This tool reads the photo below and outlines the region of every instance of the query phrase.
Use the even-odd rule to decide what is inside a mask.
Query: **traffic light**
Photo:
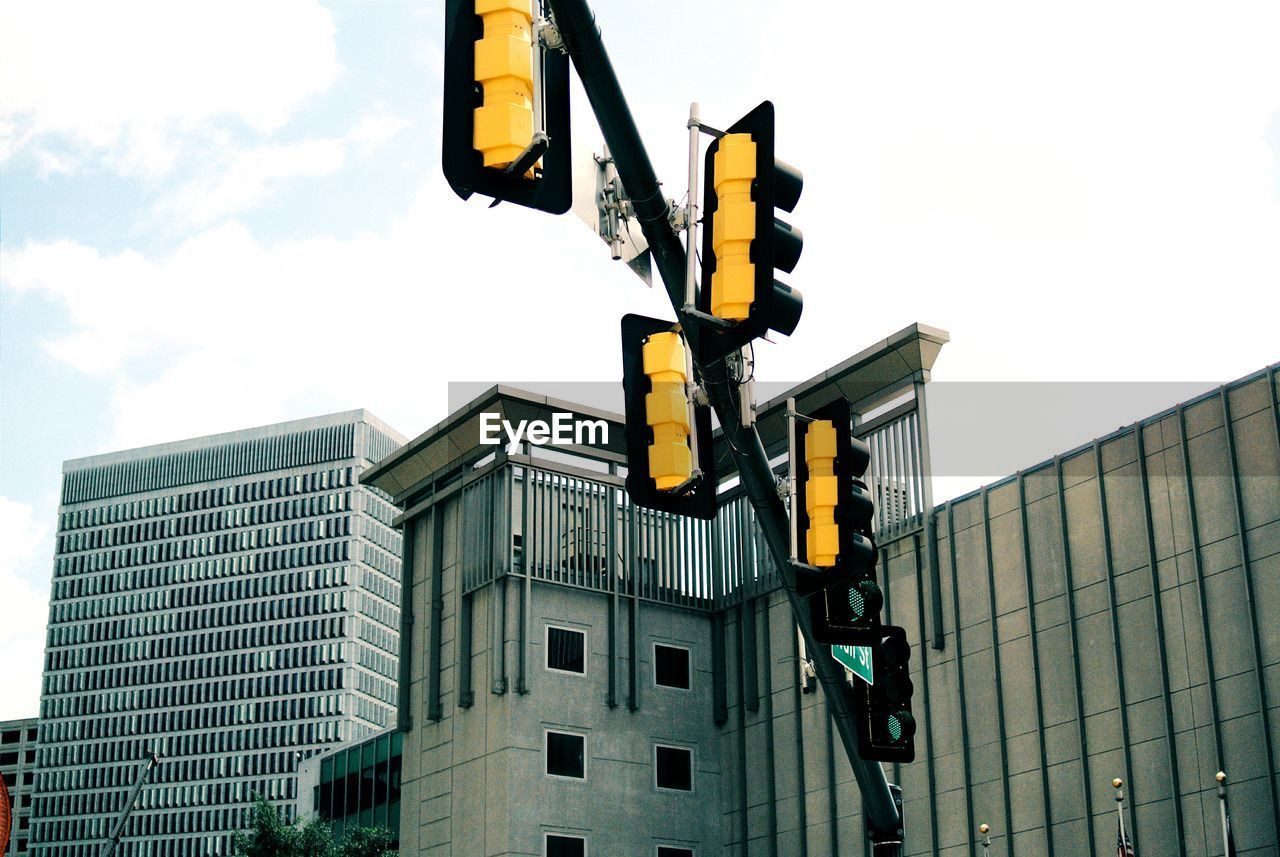
[[[910,648],[904,628],[883,625],[883,640],[872,649],[874,683],[869,685],[858,679],[854,680],[852,688],[859,753],[865,759],[870,761],[910,763],[915,758],[914,737],[916,727],[911,708],[913,685],[909,675]]]
[[[872,537],[873,500],[862,479],[870,462],[869,446],[853,437],[848,400],[841,398],[813,411],[810,420],[797,431],[793,477],[796,481],[796,502],[791,514],[797,517],[797,557],[802,565],[796,575],[798,593],[809,598],[812,628],[816,640],[826,644],[859,645],[880,640],[879,614],[884,599],[875,578],[878,549]]]
[[[709,356],[723,355],[772,330],[789,336],[798,324],[804,302],[800,293],[774,278],[774,268],[791,273],[799,259],[804,241],[801,231],[775,217],[777,210],[792,211],[804,187],[801,171],[775,158],[774,107],[767,100],[732,125],[724,135],[711,143],[705,155],[703,215],[702,280],[697,309],[730,323],[729,327],[709,326],[703,339]]]
[[[544,50],[535,43],[535,14],[542,0],[446,0],[445,78],[442,157],[445,176],[456,193],[465,200],[474,193],[557,214],[566,212],[572,204],[569,104],[569,58],[558,50]],[[537,134],[540,112],[544,131]]]
[[[716,502],[710,407],[693,403],[689,389],[693,364],[685,337],[676,323],[629,314],[622,321],[626,445],[628,457],[627,491],[632,501],[643,507],[706,519],[715,518]]]

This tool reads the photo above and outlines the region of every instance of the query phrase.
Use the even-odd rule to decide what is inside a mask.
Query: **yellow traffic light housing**
[[[810,564],[822,568],[833,568],[839,553],[839,528],[834,517],[838,503],[837,479],[834,468],[836,456],[836,428],[831,420],[815,420],[806,426],[805,452],[808,475],[804,491],[808,521],[806,536],[807,557]]]
[[[772,330],[789,336],[797,326],[804,302],[801,294],[774,278],[774,268],[790,273],[797,263],[803,247],[803,233],[776,217],[777,210],[791,211],[797,203],[803,187],[803,177],[798,170],[775,157],[774,108],[767,100],[738,121],[708,147],[704,161],[702,274],[696,309],[729,323],[723,326],[708,325],[699,345],[705,357],[716,357],[730,352]]]
[[[710,408],[691,400],[693,365],[689,348],[680,328],[673,322],[627,314],[622,321],[626,443],[628,456],[627,491],[633,502],[643,507],[708,519],[716,514],[716,487],[712,441]]]
[[[474,193],[558,214],[567,211],[572,205],[569,103],[569,60],[560,50],[544,49],[538,35],[544,0],[446,0],[445,74],[442,159],[445,176],[456,193],[465,200]]]
[[[873,539],[874,503],[862,480],[871,460],[868,445],[853,437],[849,402],[842,398],[814,410],[801,429],[793,429],[796,448],[791,473],[794,490],[792,508],[797,592],[809,598],[813,634],[818,641],[829,644],[861,645],[870,639],[879,642],[882,595],[876,579],[877,549]]]
[[[713,185],[718,204],[712,216],[711,237],[717,264],[711,279],[711,311],[716,317],[742,322],[748,318],[755,291],[755,275],[750,253],[751,244],[755,236],[756,206],[752,198],[752,186],[756,177],[756,146],[749,133],[733,133],[720,138],[718,147],[713,156]]]
[[[534,129],[533,83],[532,0],[475,0],[475,10],[483,22],[483,36],[474,43],[474,74],[483,91],[483,103],[474,109],[473,147],[481,153],[484,167],[506,168],[517,159],[532,142]],[[531,166],[521,179],[532,180],[535,175]]]
[[[653,333],[642,345],[643,372],[649,381],[650,390],[645,396],[645,419],[652,435],[648,451],[649,473],[658,491],[672,491],[687,483],[692,475],[692,451],[689,444],[690,424],[690,404],[688,392],[687,356],[684,342],[680,334],[674,331]]]

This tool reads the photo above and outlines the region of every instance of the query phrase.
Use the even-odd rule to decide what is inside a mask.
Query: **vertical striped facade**
[[[991,857],[1107,857],[1116,853],[1115,776],[1126,782],[1126,828],[1139,856],[1212,857],[1223,854],[1214,773],[1226,771],[1237,854],[1275,857],[1280,834],[1277,794],[1280,783],[1280,551],[1280,415],[1274,366],[934,509],[932,525],[882,544],[887,620],[906,628],[911,645],[918,760],[885,768],[890,781],[902,784],[909,856],[985,857],[978,825],[992,826]],[[729,739],[722,755],[731,789],[726,807],[725,855],[865,855],[857,785],[830,728],[821,691],[801,693],[789,607],[776,591],[725,615]]]
[[[885,770],[905,794],[906,856],[986,857],[978,825],[992,826],[991,857],[1102,857],[1116,853],[1115,776],[1126,781],[1126,828],[1139,856],[1213,857],[1222,854],[1214,773],[1227,771],[1237,854],[1277,857],[1280,686],[1280,412],[1274,366],[937,507],[901,476],[913,458],[927,468],[927,429],[894,410],[857,427],[871,441],[886,621],[905,628],[912,648],[918,759]],[[803,646],[747,503],[730,487],[713,523],[691,522],[632,507],[616,470],[621,458],[606,448],[578,451],[582,464],[516,451],[469,449],[467,412],[402,450],[371,476],[404,508],[407,654],[400,704],[404,741],[403,853],[459,857],[563,853],[754,857],[869,856],[859,792],[816,680],[805,678]],[[688,747],[694,760],[691,789],[662,790],[656,746]],[[584,635],[587,667],[573,675],[550,666],[551,628]],[[693,673],[688,690],[658,685],[656,646],[686,648]],[[552,734],[580,735],[584,773],[566,779],[553,770]],[[474,407],[514,407],[530,400],[500,391]],[[433,452],[447,442],[456,458]]]
[[[363,410],[69,461],[64,466],[41,702],[31,852],[50,857],[95,856],[118,817],[142,761],[151,750],[162,755],[128,822],[119,853],[129,855],[230,854],[233,832],[243,828],[252,796],[262,795],[294,812],[300,759],[393,724],[399,627],[400,535],[389,526],[393,510],[380,491],[357,484],[360,472],[395,449],[404,439]]]

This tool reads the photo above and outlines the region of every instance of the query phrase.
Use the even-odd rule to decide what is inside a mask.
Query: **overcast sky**
[[[669,315],[662,293],[642,286],[575,219],[454,198],[439,174],[443,2],[77,3],[7,0],[0,7],[0,643],[0,717],[35,715],[61,462],[68,458],[363,406],[411,437],[444,416],[448,381],[615,380],[620,377],[616,322],[625,311]],[[806,312],[794,337],[758,349],[761,378],[799,381],[916,320],[951,332],[934,374],[944,381],[1138,380],[1220,384],[1276,361],[1280,279],[1280,13],[1275,3],[806,3],[723,0],[599,0],[596,13],[668,195],[682,196],[688,102],[698,99],[709,124],[727,124],[766,97],[777,104],[779,155],[805,171],[806,187],[793,219],[806,233],[805,255],[789,281],[806,295]],[[1135,413],[1098,407],[1071,437],[1046,439],[1041,458],[1175,401],[1158,396]],[[596,127],[578,91],[573,146],[598,147]]]

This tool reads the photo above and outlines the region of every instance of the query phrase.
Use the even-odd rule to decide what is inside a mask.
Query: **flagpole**
[[[1228,819],[1226,801],[1226,786],[1225,788],[1226,775],[1224,771],[1219,771],[1215,776],[1218,786],[1218,795],[1220,807],[1220,819],[1222,831],[1224,854],[1229,856],[1231,852],[1229,845],[1229,834]]]
[[[1123,793],[1123,780],[1117,777],[1112,780],[1112,785],[1116,790],[1116,794],[1115,798],[1117,805],[1119,828],[1121,843],[1127,843],[1128,838],[1125,826],[1123,807],[1124,794]]]
[[[984,837],[983,847],[984,849],[984,857],[989,854],[989,850],[991,843],[989,834],[990,828],[985,822],[979,825],[979,831]]]

